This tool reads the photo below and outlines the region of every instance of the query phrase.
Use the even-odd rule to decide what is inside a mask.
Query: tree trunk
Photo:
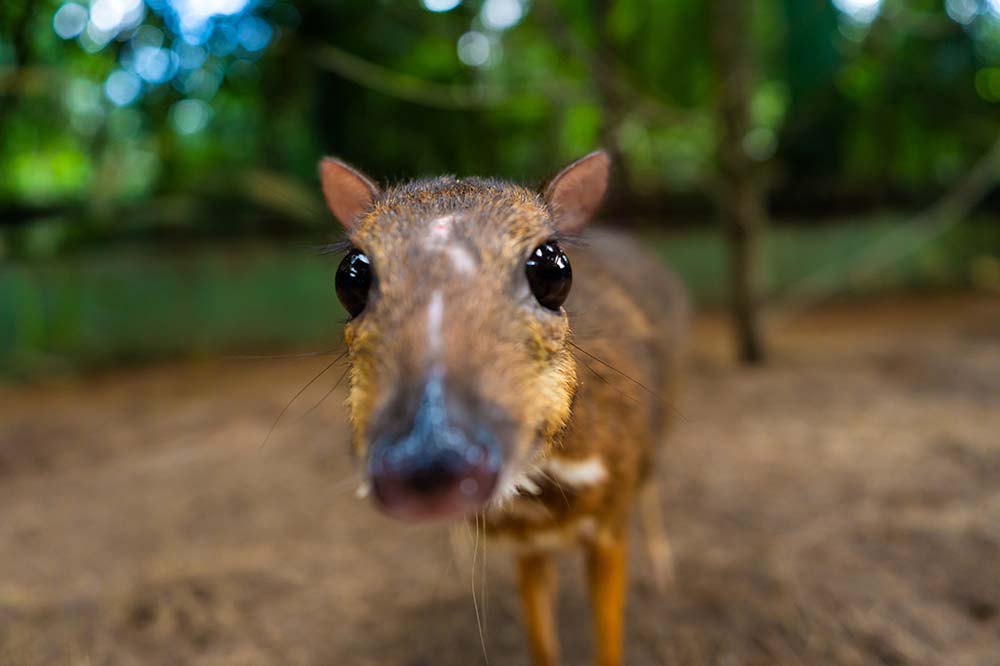
[[[0,43],[6,39],[13,50],[12,74],[6,84],[6,90],[0,89],[0,136],[2,136],[8,116],[11,115],[21,93],[21,82],[25,76],[24,68],[32,63],[31,51],[32,43],[29,28],[33,15],[31,2],[24,2],[19,13],[15,14],[14,3],[4,6],[0,2],[0,24],[3,28],[0,32]]]
[[[599,141],[601,146],[609,153],[614,167],[611,174],[610,192],[624,192],[629,184],[628,167],[619,145],[619,133],[626,107],[615,78],[616,74],[611,64],[616,54],[608,28],[608,17],[613,5],[613,0],[592,0],[591,4],[595,30],[597,40],[589,64],[593,83],[601,108],[603,118]]]
[[[752,91],[752,0],[711,0],[712,44],[718,79],[718,108],[721,131],[717,157],[720,173],[718,207],[728,237],[730,258],[730,299],[739,357],[746,364],[761,364],[766,356],[759,319],[760,284],[758,248],[760,231],[766,220],[762,193],[755,176],[755,165],[744,150],[744,140],[750,130],[750,99]]]

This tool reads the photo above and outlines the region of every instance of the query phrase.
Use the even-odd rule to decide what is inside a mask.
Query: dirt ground
[[[294,402],[265,446],[266,433],[289,398],[330,361],[328,356],[298,359],[201,361],[116,372],[33,386],[0,388],[0,665],[147,664],[466,666],[485,663],[475,611],[481,611],[486,656],[492,665],[527,664],[509,559],[498,544],[480,546],[475,570],[470,565],[472,539],[456,550],[442,527],[404,527],[379,516],[353,493],[357,477],[346,452],[342,388],[320,402],[341,372],[333,368]],[[684,416],[661,467],[666,515],[677,559],[677,583],[665,597],[653,590],[642,551],[634,549],[627,638],[628,664],[777,664],[1000,665],[1000,299],[963,297],[877,302],[825,308],[774,331],[774,363],[762,370],[740,369],[728,360],[726,331],[718,319],[704,317],[698,324],[689,381],[678,408]],[[589,619],[577,555],[566,555],[559,620],[567,665],[589,662]]]

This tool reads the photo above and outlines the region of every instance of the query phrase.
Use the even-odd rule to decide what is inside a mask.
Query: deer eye
[[[352,318],[357,317],[365,309],[373,277],[370,261],[366,255],[356,249],[350,251],[342,260],[336,272],[335,285],[337,296],[343,306]]]
[[[526,274],[530,288],[538,302],[544,307],[553,310],[558,310],[567,298],[572,282],[572,271],[568,258],[555,242],[550,241],[541,245],[533,251],[526,263]]]

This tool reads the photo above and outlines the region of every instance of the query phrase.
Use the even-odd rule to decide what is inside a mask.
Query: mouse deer
[[[553,555],[572,546],[584,549],[594,619],[596,664],[610,666],[622,664],[628,523],[635,507],[646,507],[646,526],[660,582],[667,576],[668,558],[653,477],[655,453],[670,424],[688,311],[684,290],[668,270],[626,237],[608,232],[583,232],[604,199],[610,164],[608,154],[599,150],[567,166],[539,190],[495,179],[435,177],[384,188],[335,157],[320,164],[323,193],[332,212],[345,226],[349,247],[336,273],[336,292],[350,318],[343,331],[349,358],[349,407],[355,453],[364,466],[365,485],[380,510],[405,521],[476,519],[490,536],[513,545],[529,648],[536,666],[553,666],[560,658],[554,620],[556,585]]]

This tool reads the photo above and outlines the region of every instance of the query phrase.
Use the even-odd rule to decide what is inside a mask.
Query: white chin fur
[[[601,484],[609,478],[607,468],[598,455],[576,460],[554,457],[529,465],[523,470],[508,476],[501,484],[494,496],[493,506],[501,508],[514,498],[520,496],[535,496],[541,494],[541,483],[549,481],[566,488],[581,489]]]
[[[587,458],[576,460],[553,457],[542,463],[541,467],[548,476],[558,483],[569,487],[580,488],[598,485],[607,479],[607,469],[599,456],[594,455]]]

